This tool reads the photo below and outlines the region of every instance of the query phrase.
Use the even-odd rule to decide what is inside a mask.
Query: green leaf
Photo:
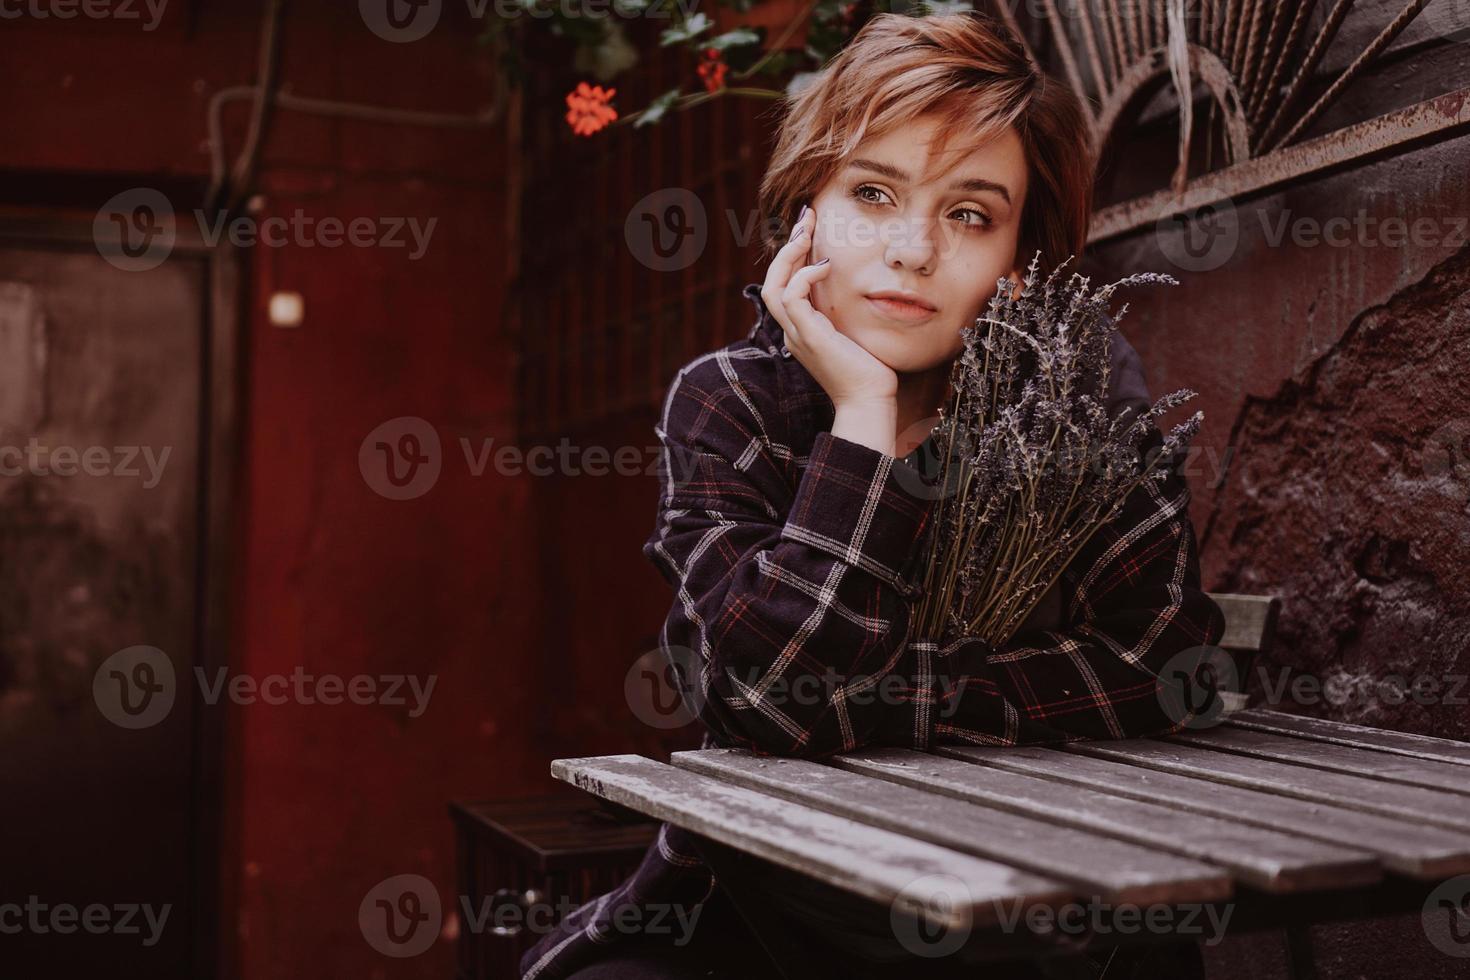
[[[635,129],[658,122],[681,96],[680,88],[674,88],[657,97],[643,110],[633,124]]]
[[[700,44],[701,48],[712,48],[723,51],[734,47],[760,43],[760,35],[751,28],[738,28],[709,39]]]
[[[937,16],[973,10],[975,5],[967,0],[921,0],[918,4],[918,13],[927,16]]]
[[[685,42],[696,37],[713,26],[713,21],[702,12],[698,12],[675,27],[662,31],[660,37],[660,46],[668,46]]]

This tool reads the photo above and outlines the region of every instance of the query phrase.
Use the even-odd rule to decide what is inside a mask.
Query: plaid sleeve
[[[685,698],[718,744],[771,754],[818,757],[868,744],[926,746],[929,734],[927,657],[916,656],[904,643],[915,585],[917,551],[930,514],[930,502],[911,492],[919,472],[893,457],[823,431],[816,436],[807,465],[792,490],[793,450],[781,442],[773,383],[752,374],[770,368],[762,352],[725,349],[683,369],[670,387],[660,425],[662,487],[656,527],[643,549],[676,591],[660,644],[683,677]]]
[[[1062,574],[1066,630],[1022,633],[997,652],[976,641],[963,641],[940,654],[934,740],[997,745],[1081,739],[1113,739],[1170,733],[1182,729],[1185,719],[1170,716],[1159,697],[1158,673],[1171,657],[1189,648],[1217,643],[1225,628],[1220,608],[1201,590],[1196,540],[1188,515],[1189,491],[1177,460],[1168,464],[1163,481],[1147,481],[1131,494],[1119,514],[1092,537]],[[1142,450],[1160,446],[1163,437],[1152,428]]]

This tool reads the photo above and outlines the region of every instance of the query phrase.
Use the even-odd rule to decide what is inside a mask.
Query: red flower
[[[565,119],[577,135],[588,136],[604,128],[612,121],[618,118],[616,110],[608,104],[615,94],[616,88],[604,90],[600,85],[590,86],[584,81],[579,83],[574,91],[566,95],[566,102],[569,107]]]
[[[729,67],[721,58],[721,52],[717,49],[712,47],[704,50],[703,59],[698,66],[697,70],[708,92],[713,92],[724,86],[724,79]]]

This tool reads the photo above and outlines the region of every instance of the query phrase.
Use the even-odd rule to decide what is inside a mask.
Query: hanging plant
[[[689,109],[715,98],[731,96],[779,100],[801,89],[827,61],[841,50],[874,14],[888,11],[916,17],[973,9],[970,0],[830,0],[718,0],[712,16],[702,11],[688,12],[674,0],[611,0],[611,12],[571,12],[564,0],[515,0],[529,16],[491,19],[481,39],[495,48],[503,80],[509,87],[522,83],[527,75],[520,55],[524,39],[510,36],[533,25],[575,44],[571,67],[602,84],[579,83],[566,97],[566,121],[576,135],[590,136],[627,123],[637,128],[657,123],[671,112]],[[668,14],[675,22],[659,34],[659,47],[681,47],[689,51],[689,81],[655,97],[644,107],[623,114],[610,103],[617,89],[603,86],[639,63],[641,51],[628,40],[621,18]]]

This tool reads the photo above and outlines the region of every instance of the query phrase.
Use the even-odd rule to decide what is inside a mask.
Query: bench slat
[[[1354,746],[1394,754],[1470,767],[1470,743],[1441,738],[1373,728],[1366,726],[1296,715],[1264,709],[1249,709],[1230,716],[1226,724],[1230,726],[1277,733],[1342,745]]]
[[[1367,853],[1213,817],[1199,815],[1090,789],[1068,786],[1043,778],[975,765],[960,746],[941,746],[944,757],[897,749],[865,750],[832,758],[832,764],[870,775],[1034,817],[1041,821],[1092,831],[1177,855],[1170,860],[1198,859],[1227,869],[1242,881],[1267,891],[1282,892],[1361,885],[1381,879],[1382,870],[1377,860]],[[1071,859],[1080,862],[1086,859],[1079,851]]]
[[[1183,732],[1171,737],[1170,741],[1321,769],[1357,775],[1389,782],[1470,795],[1470,770],[1456,765],[1383,753],[1372,749],[1344,746],[1287,735],[1243,729],[1217,729]]]
[[[1140,739],[1123,741],[1066,743],[1062,750],[1094,756],[1339,806],[1422,821],[1457,830],[1470,830],[1470,810],[1459,795],[1258,758],[1161,741]]]
[[[889,830],[1006,863],[1067,882],[1085,893],[1103,896],[1115,903],[1146,904],[1165,901],[1210,901],[1230,893],[1229,877],[1214,867],[1117,840],[893,782],[881,782],[871,776],[805,760],[761,758],[739,750],[714,749],[673,754],[672,764]]]
[[[1392,817],[1313,802],[1242,787],[1049,748],[1031,746],[996,749],[976,747],[971,751],[976,761],[1005,770],[1030,774],[1172,807],[1281,830],[1374,853],[1385,866],[1399,873],[1431,881],[1470,872],[1470,835]]]
[[[552,775],[581,789],[759,857],[945,927],[962,928],[969,924],[994,925],[1006,905],[1059,905],[1068,901],[1073,891],[1059,881],[910,838],[635,755],[553,760]],[[969,905],[956,897],[956,883],[968,890]]]

